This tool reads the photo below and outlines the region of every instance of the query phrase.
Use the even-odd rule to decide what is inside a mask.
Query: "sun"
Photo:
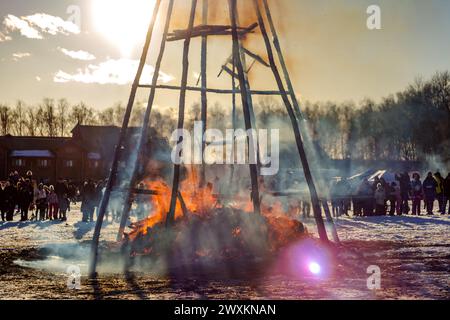
[[[118,47],[123,57],[130,57],[136,47],[143,43],[153,11],[155,0],[92,0],[92,14],[95,30],[103,35]]]

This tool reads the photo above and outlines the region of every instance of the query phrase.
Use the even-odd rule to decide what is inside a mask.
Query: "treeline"
[[[417,79],[404,90],[388,97],[377,103],[369,99],[363,101],[358,105],[351,103],[336,104],[332,103],[326,103],[306,104],[304,110],[314,136],[329,155],[337,159],[360,159],[421,160],[427,155],[438,155],[447,160],[450,156],[450,72],[437,72],[430,80]]]
[[[34,105],[27,105],[22,100],[17,101],[14,105],[0,104],[0,134],[5,135],[9,134],[17,136],[70,136],[72,130],[76,124],[89,125],[121,125],[125,111],[125,107],[119,102],[115,106],[102,110],[97,110],[89,106],[83,102],[76,104],[71,104],[65,99],[54,100],[54,99],[45,98],[42,102]],[[143,106],[139,106],[135,108],[130,124],[134,126],[140,125],[144,110]]]
[[[326,153],[334,159],[409,160],[421,160],[427,155],[438,155],[448,161],[450,146],[450,72],[438,72],[429,80],[417,79],[404,90],[384,98],[379,102],[367,99],[358,104],[351,102],[338,104],[333,102],[321,103],[305,103],[301,108],[312,138],[319,143]],[[54,100],[47,98],[37,105],[27,105],[21,101],[12,106],[0,104],[0,135],[35,136],[70,136],[72,128],[78,123],[84,125],[121,125],[126,108],[120,103],[107,109],[97,110],[82,102],[72,105],[65,99]],[[283,105],[275,99],[263,98],[256,101],[254,106],[258,128],[281,128],[283,140],[292,139],[290,123]],[[161,110],[152,110],[151,126],[156,128],[161,136],[169,137],[177,123],[177,111],[174,107]],[[208,128],[226,129],[232,127],[232,108],[214,104],[208,109]],[[200,120],[200,105],[196,104],[187,109],[185,127],[191,129],[194,121]],[[130,119],[130,126],[141,126],[145,108],[145,103],[137,103]],[[241,108],[237,106],[235,118],[236,128],[245,128]]]

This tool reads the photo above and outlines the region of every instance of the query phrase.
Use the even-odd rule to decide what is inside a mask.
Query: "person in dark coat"
[[[65,181],[61,178],[60,177],[55,185],[55,192],[57,196],[58,200],[58,203],[60,203],[64,201],[64,195],[67,195],[68,191],[69,193],[68,187]],[[59,219],[62,219],[62,214],[59,210]]]
[[[446,213],[450,214],[450,173],[448,173],[448,174],[444,181],[443,186],[444,191],[443,208],[443,214],[447,214]],[[449,208],[447,212],[447,204],[449,204]]]
[[[412,207],[412,214],[415,215],[420,215],[421,209],[421,201],[423,198],[423,190],[422,183],[420,180],[420,176],[417,172],[413,174],[413,179],[411,183],[412,191],[411,189]]]
[[[89,221],[93,222],[93,219],[95,207],[95,184],[90,180],[86,181],[82,188],[81,193],[81,201],[82,199],[81,209],[83,216],[82,220],[83,222],[87,222]]]
[[[59,203],[59,207],[60,217],[61,221],[67,221],[67,211],[70,210],[70,201],[67,194],[65,194],[60,198]]]
[[[410,209],[409,206],[408,202],[411,189],[411,183],[409,173],[405,171],[403,174],[396,175],[396,180],[398,180],[400,188],[401,198],[401,210],[402,214],[408,214]]]
[[[30,180],[26,179],[18,183],[17,189],[18,199],[18,203],[17,201],[20,211],[21,217],[21,221],[28,221],[28,213],[30,206],[33,201],[33,187]]]
[[[12,181],[7,181],[4,191],[6,211],[6,221],[13,221],[15,207],[16,205],[16,195],[17,191],[15,185],[13,185]]]
[[[5,188],[4,183],[1,183],[0,188],[0,209],[2,222],[5,222],[6,218],[7,207],[6,204],[6,196],[4,186]]]
[[[433,215],[433,210],[434,202],[436,198],[436,191],[437,183],[433,176],[431,172],[429,172],[426,178],[423,183],[423,189],[425,201],[428,216],[429,215]]]

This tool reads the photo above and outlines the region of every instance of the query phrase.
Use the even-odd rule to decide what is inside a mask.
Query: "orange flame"
[[[307,232],[302,223],[288,216],[289,215],[295,215],[296,209],[290,206],[288,210],[285,210],[283,203],[278,200],[272,200],[269,204],[263,203],[261,206],[261,212],[267,222],[267,230],[270,247],[274,250],[288,244],[292,241],[297,240],[300,236],[304,236]],[[214,194],[213,186],[210,182],[204,187],[199,187],[199,180],[197,172],[193,167],[187,170],[187,177],[181,184],[180,190],[184,203],[189,215],[206,219],[217,212],[216,210],[221,207],[218,197],[218,195]],[[148,189],[156,191],[158,195],[149,196],[148,202],[152,204],[152,207],[147,218],[134,224],[133,229],[129,236],[132,240],[141,235],[146,235],[148,230],[160,224],[165,223],[170,206],[171,194],[172,190],[167,183],[161,180],[153,181],[148,180],[143,182]],[[238,195],[233,198],[232,202],[227,205],[232,208],[249,214],[253,214],[253,205],[249,196],[250,190],[246,196]],[[178,198],[175,213],[175,220],[190,219],[184,215],[182,204]],[[230,230],[231,235],[235,238],[240,238],[243,231],[240,227]],[[207,252],[198,252],[200,256],[207,255]]]
[[[207,184],[204,188],[199,188],[199,180],[196,170],[190,169],[186,178],[181,184],[181,194],[185,205],[190,214],[202,217],[206,217],[214,211],[219,205],[217,196],[213,194],[213,189],[211,184]],[[155,191],[157,195],[148,196],[148,202],[152,204],[152,207],[147,218],[134,224],[134,231],[129,235],[133,240],[138,234],[147,235],[147,230],[161,223],[165,223],[170,207],[171,194],[172,190],[167,183],[162,180],[151,181],[150,179],[143,182],[147,189]],[[182,205],[179,199],[177,199],[175,214],[175,220],[178,220],[184,216]]]

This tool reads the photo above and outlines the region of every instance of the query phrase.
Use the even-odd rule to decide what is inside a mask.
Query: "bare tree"
[[[55,104],[53,99],[45,98],[43,101],[42,105],[43,113],[43,118],[44,122],[43,123],[45,127],[45,131],[49,137],[55,137],[57,134],[57,118],[55,110]]]
[[[68,119],[68,114],[70,111],[70,106],[67,100],[63,98],[58,100],[57,111],[57,123],[59,134],[60,136],[64,136],[68,135],[67,129],[68,129],[70,122],[69,117]]]
[[[16,103],[14,110],[13,110],[11,119],[13,123],[12,129],[14,134],[20,136],[24,135],[24,127],[25,129],[27,123],[26,118],[25,104],[23,101],[19,100]]]
[[[111,107],[99,112],[98,115],[99,124],[102,125],[110,125],[114,123],[114,108]]]
[[[85,125],[91,125],[96,124],[95,115],[94,111],[83,102],[80,102],[80,103],[72,108],[71,117],[71,119],[75,120],[76,124]]]
[[[11,124],[11,112],[9,106],[5,104],[1,105],[0,106],[0,119],[1,129],[2,135],[6,135],[9,133],[9,129]]]
[[[28,107],[26,110],[27,118],[27,124],[28,134],[31,136],[36,136],[36,128],[38,123],[37,120],[36,113],[36,109],[32,107]]]

